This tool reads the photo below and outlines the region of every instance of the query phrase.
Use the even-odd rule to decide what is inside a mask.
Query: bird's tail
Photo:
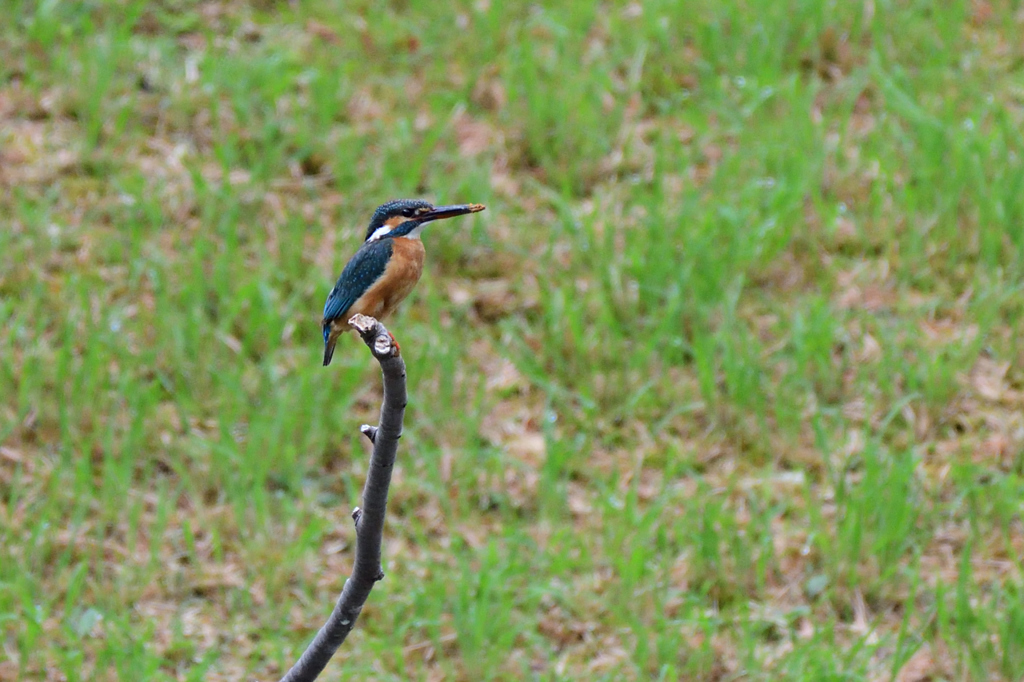
[[[325,346],[323,360],[323,366],[329,365],[333,356],[338,337],[331,335],[331,326],[329,323],[324,325],[323,332]]]

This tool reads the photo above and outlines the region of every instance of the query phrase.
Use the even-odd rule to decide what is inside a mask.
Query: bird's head
[[[439,206],[435,207],[425,200],[407,199],[392,201],[382,205],[376,209],[368,227],[365,241],[369,242],[385,237],[397,237],[401,236],[417,238],[421,229],[427,222],[482,211],[486,207],[482,204],[466,204]]]

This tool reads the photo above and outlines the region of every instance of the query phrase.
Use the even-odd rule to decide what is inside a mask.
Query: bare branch
[[[381,565],[381,546],[388,493],[406,406],[406,379],[405,364],[399,353],[398,345],[385,327],[373,318],[357,315],[348,322],[360,335],[380,364],[383,376],[384,395],[379,425],[375,427],[364,425],[361,430],[374,444],[362,498],[362,507],[357,507],[352,514],[356,528],[356,557],[351,577],[346,581],[342,592],[329,618],[291,670],[282,678],[282,682],[311,682],[316,679],[352,629],[375,582],[385,577]]]

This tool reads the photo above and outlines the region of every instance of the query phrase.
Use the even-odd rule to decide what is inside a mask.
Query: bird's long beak
[[[458,216],[483,211],[486,207],[482,204],[462,204],[458,205],[452,205],[435,207],[429,212],[416,216],[415,220],[419,222],[426,222]]]

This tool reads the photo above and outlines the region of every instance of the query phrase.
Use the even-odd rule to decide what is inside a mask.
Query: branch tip
[[[365,343],[370,347],[371,351],[378,360],[400,356],[399,345],[392,335],[379,321],[372,317],[356,314],[349,319],[348,324],[359,333]]]
[[[366,335],[370,333],[379,322],[375,318],[359,314],[357,314],[349,319],[349,325],[355,329],[365,339]]]

